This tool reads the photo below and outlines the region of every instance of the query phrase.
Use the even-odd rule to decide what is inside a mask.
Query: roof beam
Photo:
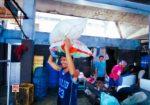
[[[54,0],[57,1],[64,2],[68,3],[81,5],[92,6],[101,8],[108,9],[123,11],[131,13],[139,14],[143,14],[146,15],[150,14],[150,5],[147,5],[133,2],[122,0]]]
[[[142,28],[133,34],[126,37],[128,39],[130,39],[140,37],[144,35],[148,34],[148,25],[146,28]]]
[[[113,21],[121,23],[129,23],[136,26],[141,26],[142,24],[142,27],[146,25],[148,25],[148,16],[136,14],[133,14],[125,12],[113,10],[100,8],[96,7],[82,5],[72,4],[64,2],[54,1],[45,1],[47,2],[42,4],[43,1],[38,0],[38,2],[36,6],[37,10],[37,11],[50,13],[57,14],[72,16],[80,17],[84,17],[94,19],[96,19],[108,21]]]
[[[89,47],[104,47],[108,46],[117,47],[120,49],[128,49],[135,50],[139,48],[140,47],[140,43],[139,40],[127,39],[116,39],[108,38],[87,36],[82,36],[78,39]],[[22,39],[21,36],[21,31],[11,30],[4,30],[4,32],[2,36],[0,36],[0,42],[13,43],[11,44],[15,43],[20,43]],[[40,32],[36,32],[35,38],[34,40],[35,44],[48,45],[49,45],[50,42],[49,41],[50,34],[48,33]],[[1,40],[2,39],[4,40]],[[16,39],[16,42],[15,41]]]

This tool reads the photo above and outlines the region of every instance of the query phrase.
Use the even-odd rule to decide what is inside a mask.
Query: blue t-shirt
[[[77,105],[77,84],[73,82],[72,78],[73,79],[69,72],[65,73],[64,70],[60,70],[59,75],[59,82],[58,97],[58,101],[57,105]]]
[[[102,62],[99,61],[97,62],[95,62],[95,68],[97,71],[97,77],[104,77],[106,73],[106,61],[100,61]]]

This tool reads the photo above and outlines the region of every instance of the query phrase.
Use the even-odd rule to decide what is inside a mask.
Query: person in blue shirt
[[[52,68],[55,70],[59,71],[59,85],[58,94],[57,105],[77,105],[77,80],[79,73],[79,71],[75,69],[75,68],[72,57],[70,54],[69,50],[71,46],[70,40],[67,38],[65,41],[65,54],[60,57],[60,60],[61,66],[58,66],[55,62],[54,64],[52,56],[49,57],[49,61],[48,61]]]
[[[95,75],[98,81],[99,80],[104,81],[105,80],[106,72],[106,62],[104,58],[105,57],[101,55],[100,57],[99,55],[99,61],[95,62]]]

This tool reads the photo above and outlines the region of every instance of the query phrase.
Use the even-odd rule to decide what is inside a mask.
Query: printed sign
[[[13,84],[12,87],[12,92],[19,92],[19,84]]]
[[[10,85],[16,84],[20,84],[20,75],[21,63],[17,62],[11,62],[11,66],[10,77]]]

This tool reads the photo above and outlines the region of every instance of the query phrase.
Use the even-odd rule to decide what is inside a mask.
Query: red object
[[[96,81],[96,79],[92,77],[88,78],[87,77],[87,81],[92,84]]]
[[[25,45],[21,44],[23,45],[18,46],[15,50],[15,53],[18,60],[20,60],[22,56],[28,49]]]
[[[89,53],[86,53],[88,52],[83,51],[72,46],[71,46],[70,50],[69,50],[71,54],[74,53],[78,52],[86,54],[91,56],[93,54]],[[64,49],[65,45],[64,43],[61,47],[64,51]]]

